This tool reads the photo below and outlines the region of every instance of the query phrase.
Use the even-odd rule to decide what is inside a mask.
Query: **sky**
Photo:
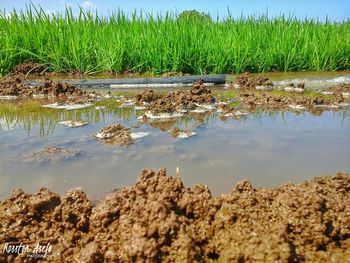
[[[220,19],[228,15],[228,8],[233,17],[240,17],[242,13],[244,16],[259,15],[268,13],[269,17],[275,17],[282,14],[287,15],[292,14],[299,19],[310,18],[315,18],[324,21],[326,17],[333,21],[342,21],[350,18],[350,0],[320,0],[316,1],[300,0],[233,0],[229,1],[221,0],[177,0],[172,1],[166,0],[128,0],[126,1],[116,0],[58,0],[54,1],[50,0],[32,0],[33,5],[39,5],[48,13],[62,12],[66,6],[70,6],[76,11],[80,5],[83,9],[97,10],[99,14],[106,15],[119,9],[129,13],[136,9],[151,13],[163,14],[168,11],[177,12],[179,13],[185,10],[196,10],[210,14],[215,19],[218,15]],[[17,11],[25,9],[26,4],[30,4],[30,1],[22,0],[0,0],[0,10],[4,11],[8,13],[15,8]]]

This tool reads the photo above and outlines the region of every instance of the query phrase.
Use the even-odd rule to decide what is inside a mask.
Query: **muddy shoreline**
[[[339,173],[334,176],[322,176],[294,185],[289,183],[273,189],[255,188],[247,181],[238,183],[231,192],[214,198],[207,187],[200,184],[186,189],[179,176],[167,176],[165,169],[156,171],[142,170],[135,185],[123,188],[110,194],[94,207],[81,189],[73,189],[60,196],[44,188],[31,196],[18,189],[13,191],[12,196],[0,203],[0,239],[5,243],[17,244],[50,243],[53,249],[44,260],[57,262],[78,260],[79,262],[134,261],[153,262],[157,261],[182,262],[226,261],[241,262],[269,261],[288,262],[310,261],[315,262],[342,262],[350,257],[350,175]],[[27,254],[1,253],[0,258],[1,262],[12,262],[16,260],[32,261]]]

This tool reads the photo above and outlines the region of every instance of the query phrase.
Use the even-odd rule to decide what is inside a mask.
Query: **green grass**
[[[29,6],[25,12],[13,12],[10,17],[0,12],[0,75],[8,72],[17,64],[27,61],[33,61],[47,64],[50,71],[67,71],[75,69],[85,73],[95,73],[107,71],[121,72],[126,71],[160,73],[170,71],[179,71],[188,73],[203,74],[207,73],[260,72],[275,70],[281,71],[322,70],[350,70],[350,20],[342,22],[322,22],[315,20],[299,20],[282,16],[274,19],[268,19],[264,16],[236,19],[230,18],[220,21],[193,19],[177,19],[176,14],[169,13],[163,16],[134,14],[130,17],[120,11],[107,18],[81,10],[79,15],[74,16],[71,9],[66,9],[65,13],[49,17],[40,7]]]

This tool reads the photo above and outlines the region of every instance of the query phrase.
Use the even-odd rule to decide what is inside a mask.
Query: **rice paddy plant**
[[[162,16],[134,12],[131,16],[119,10],[106,18],[81,9],[78,15],[74,15],[71,9],[67,8],[63,14],[48,15],[40,8],[32,5],[22,12],[13,11],[9,17],[0,12],[0,74],[6,74],[17,64],[29,61],[46,63],[51,71],[63,71],[78,70],[85,73],[95,73],[107,71],[122,72],[126,71],[160,73],[174,71],[198,74],[217,73],[280,71],[291,71],[350,70],[350,21],[338,22],[312,20],[299,20],[293,17],[279,17],[272,19],[262,16],[235,19],[231,17],[217,21],[206,19],[179,19],[177,14],[169,13]]]

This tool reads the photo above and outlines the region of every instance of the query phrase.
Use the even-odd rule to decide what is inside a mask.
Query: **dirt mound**
[[[350,84],[347,84],[344,83],[328,88],[328,91],[331,91],[337,93],[348,92],[349,94],[350,90]]]
[[[161,95],[154,92],[153,90],[149,89],[145,89],[140,93],[135,96],[135,101],[138,105],[139,104],[143,102],[149,103],[155,101],[161,97]]]
[[[33,62],[28,62],[30,63],[25,63],[17,65],[15,67],[13,71],[13,74],[18,75],[16,74],[24,75],[28,74],[35,75],[43,75],[45,72],[47,68],[48,67],[44,64],[37,63]]]
[[[235,79],[234,84],[239,86],[236,86],[242,89],[255,89],[256,86],[273,86],[273,85],[272,81],[267,78],[260,75],[256,77],[250,76],[249,72],[239,76]]]
[[[191,188],[185,188],[180,178],[167,176],[165,170],[143,170],[134,186],[124,188],[109,195],[94,208],[80,189],[73,189],[61,197],[44,188],[34,195],[25,194],[20,190],[14,191],[11,197],[0,203],[0,237],[3,243],[20,244],[51,243],[52,249],[46,260],[59,261],[102,262],[107,261],[138,261],[153,262],[157,261],[184,262],[205,261],[236,262],[254,261],[271,262],[296,262],[300,261],[317,262],[342,262],[350,256],[350,205],[350,175],[340,173],[335,176],[327,176],[315,178],[297,185],[289,184],[272,189],[256,189],[248,182],[238,183],[232,192],[218,197],[213,197],[206,186],[198,185]],[[14,260],[17,254],[2,252],[0,258],[1,262]],[[24,252],[21,257],[28,256]]]
[[[103,128],[94,136],[105,143],[112,144],[126,145],[130,144],[134,141],[133,140],[130,135],[130,130],[119,124],[115,124]]]
[[[136,101],[142,101],[143,98],[149,98],[149,100],[145,102],[150,102],[150,105],[147,106],[147,110],[155,114],[163,112],[167,112],[168,113],[178,111],[184,109],[191,109],[195,108],[199,104],[209,104],[215,102],[215,99],[212,94],[210,89],[205,86],[202,80],[193,84],[190,90],[186,91],[177,91],[171,92],[166,95],[155,95],[152,90],[146,90],[140,94],[135,97]]]
[[[186,74],[182,72],[170,71],[172,72],[166,72],[162,74],[162,77],[174,77],[183,76],[187,76],[191,74],[188,74],[186,72]]]
[[[35,87],[26,87],[22,82],[22,78],[15,76],[11,76],[3,79],[0,83],[0,96],[18,96],[19,98],[23,98],[39,96],[50,97],[72,97],[81,98],[82,96],[86,96],[86,93],[80,89],[70,85],[55,81],[51,80],[46,80],[42,85]]]

